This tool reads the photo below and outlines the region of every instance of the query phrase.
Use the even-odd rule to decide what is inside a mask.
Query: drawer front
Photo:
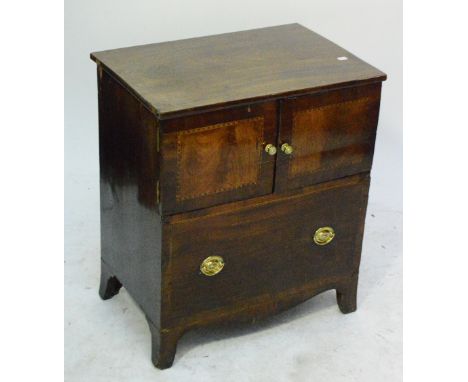
[[[280,198],[271,196],[262,198],[254,206],[249,200],[190,214],[175,215],[164,227],[163,258],[163,303],[172,321],[225,307],[248,303],[249,299],[268,299],[273,301],[282,294],[294,295],[296,290],[303,290],[317,284],[326,285],[336,279],[348,277],[358,270],[361,244],[367,200],[368,176],[356,176],[315,186],[297,195],[286,195]],[[203,274],[200,267],[204,260],[214,256],[222,258],[224,266],[218,274],[211,276]],[[325,246],[326,235],[314,235],[320,227],[332,227],[336,236]],[[221,268],[218,263],[204,271],[215,272]]]
[[[275,189],[279,191],[296,188],[363,172],[371,170],[380,100],[381,83],[332,91],[285,100],[281,104],[281,124],[279,142],[279,147],[286,143],[292,147],[292,153],[288,154],[282,152],[278,155],[277,170]]]
[[[255,105],[163,121],[161,126],[163,131],[161,145],[162,159],[161,196],[163,213],[167,214],[203,208],[223,203],[272,193],[275,156],[265,153],[265,145],[269,143],[276,144],[276,102]]]

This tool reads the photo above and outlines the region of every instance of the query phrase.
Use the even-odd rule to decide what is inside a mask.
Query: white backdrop
[[[111,376],[128,375],[128,381],[140,369],[140,363],[146,366],[149,380],[160,373],[149,364],[149,335],[142,316],[125,293],[105,304],[97,300],[97,288],[99,249],[98,130],[96,76],[95,64],[89,58],[89,52],[297,22],[333,41],[386,73],[388,78],[383,87],[380,119],[372,175],[368,220],[366,226],[362,269],[377,278],[363,276],[363,292],[369,285],[369,296],[390,269],[397,278],[385,287],[392,295],[379,306],[379,296],[368,297],[367,307],[373,300],[375,309],[401,311],[399,254],[401,250],[402,174],[402,7],[401,0],[320,0],[270,1],[240,0],[235,1],[205,0],[191,1],[129,0],[65,0],[65,242],[66,374],[69,381],[111,381]],[[386,380],[397,381],[400,377],[400,315],[393,317],[384,324],[392,334],[387,340],[392,343],[369,342],[358,346],[355,353],[343,354],[340,363],[332,367],[322,359],[316,359],[314,364],[301,365],[301,360],[285,364],[293,371],[302,366],[315,380],[342,381],[357,380],[361,381]],[[128,322],[128,331],[121,335],[116,328],[114,334],[126,344],[113,337],[107,345],[115,348],[109,349],[102,344],[106,340],[97,318],[107,321],[110,314],[117,315],[108,325],[119,326],[124,331]],[[263,366],[259,358],[256,380],[303,380],[299,373],[287,378]],[[312,308],[303,307],[305,319],[311,319],[323,303],[327,312],[330,296],[318,297]],[[174,368],[178,367],[181,380],[200,371],[189,368],[185,375],[180,370],[188,365],[176,357]],[[199,354],[211,342],[191,338],[200,348],[190,348],[189,354]],[[369,330],[387,315],[382,313],[373,324],[363,325],[360,330]],[[231,380],[244,380],[235,368],[229,371]],[[369,351],[359,358],[358,350],[367,345]],[[116,359],[111,353],[120,346],[124,347]],[[132,343],[138,351],[134,359],[130,356]],[[210,337],[212,341],[230,338],[229,333],[225,337]],[[380,313],[371,309],[367,317]],[[354,327],[356,338],[363,334]],[[275,340],[273,334],[263,341]],[[171,369],[163,376],[178,372]],[[210,380],[206,373],[201,380]],[[297,317],[294,326],[302,321]],[[327,337],[323,341],[330,343],[331,339]],[[190,364],[190,355],[184,358]],[[330,318],[338,313],[331,311]],[[296,343],[300,348],[307,344]],[[229,357],[234,353],[227,351]]]

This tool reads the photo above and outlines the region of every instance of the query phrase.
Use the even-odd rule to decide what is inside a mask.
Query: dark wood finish
[[[122,286],[120,282],[105,263],[101,260],[101,273],[99,293],[100,297],[104,300],[110,299],[117,294]]]
[[[285,25],[206,37],[159,43],[92,53],[91,58],[106,67],[110,72],[130,89],[141,101],[162,118],[171,117],[178,113],[223,106],[241,101],[263,100],[275,96],[280,97],[291,93],[304,92],[331,87],[354,85],[359,82],[385,80],[385,74],[361,60],[349,52],[319,35],[298,24]],[[348,56],[348,61],[338,61],[337,57]]]
[[[163,272],[163,327],[169,324],[168,328],[190,325],[194,322],[202,321],[205,313],[238,304],[247,304],[251,301],[274,301],[278,294],[294,294],[297,289],[307,290],[313,295],[314,283],[329,284],[331,290],[334,286],[334,280],[350,278],[358,273],[357,251],[362,238],[368,187],[368,177],[357,176],[280,198],[243,204],[232,203],[225,209],[214,208],[202,216],[179,214],[163,226],[164,247],[163,252],[164,265]],[[214,277],[208,277],[200,273],[199,266],[206,257],[214,255],[222,256],[226,264],[222,272]],[[333,226],[337,236],[329,245],[319,246],[313,242],[314,231],[323,226]]]
[[[379,112],[381,83],[325,92],[285,100],[281,102],[281,126],[279,144],[288,143],[292,146],[294,151],[291,155],[279,154],[277,164],[276,190],[281,191],[286,189],[297,188],[362,172],[370,171],[373,157],[376,131]]]
[[[163,213],[171,213],[202,208],[222,203],[272,193],[275,158],[267,154],[264,149],[266,143],[276,144],[276,103],[270,102],[220,112],[216,112],[164,121],[161,126],[163,133],[161,137],[162,174],[161,197]]]
[[[152,341],[151,358],[154,365],[160,369],[165,369],[171,367],[174,360],[178,340],[179,340],[183,333],[180,329],[162,329],[152,324],[151,320],[147,319],[151,334]]]
[[[326,290],[335,289],[339,308],[344,313],[355,311],[361,249],[380,99],[381,82],[385,75],[334,44],[297,24],[278,27],[97,53],[91,55],[98,64],[101,223],[101,281],[99,293],[103,299],[110,299],[124,286],[146,315],[152,339],[152,362],[161,369],[172,366],[178,341],[187,330],[203,326],[255,321],[296,305]],[[200,273],[200,264],[207,256],[223,256],[225,267],[219,274],[209,277]],[[337,236],[327,245],[319,246],[313,242],[314,231],[323,226],[333,226]],[[280,151],[281,143],[290,143],[295,151],[289,156]],[[268,155],[264,149],[269,142],[278,149],[276,155]],[[348,61],[335,60],[339,56],[348,56]]]
[[[162,225],[156,202],[156,185],[158,163],[156,153],[156,120],[142,104],[104,71],[98,69],[99,107],[100,186],[101,214],[101,255],[102,261],[100,294],[103,299],[116,293],[117,282],[122,284],[141,307],[153,325],[160,326],[160,317],[156,307],[160,304],[161,289],[160,285],[161,275],[161,235]]]
[[[336,288],[337,302],[340,309],[342,313],[347,314],[356,311],[357,307],[357,296],[358,278],[358,274],[349,277],[347,281]]]

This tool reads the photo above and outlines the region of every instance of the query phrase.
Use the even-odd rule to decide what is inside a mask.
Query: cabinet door
[[[279,148],[284,144],[289,145],[290,153],[278,150],[277,169],[275,189],[279,191],[301,187],[358,173],[367,171],[371,169],[379,110],[381,83],[331,91],[284,100],[281,105],[281,122],[279,142]]]
[[[201,114],[163,121],[161,147],[162,160],[161,199],[163,213],[168,214],[202,208],[228,202],[272,193],[275,161],[275,156],[268,155],[265,151],[266,143],[276,144],[276,102],[260,104]]]

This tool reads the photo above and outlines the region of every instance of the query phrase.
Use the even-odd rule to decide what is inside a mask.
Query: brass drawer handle
[[[285,144],[282,144],[281,149],[286,155],[289,155],[293,153],[293,151],[294,151],[292,146],[287,143],[283,143]]]
[[[221,272],[224,267],[225,264],[223,258],[219,256],[209,256],[202,262],[200,266],[200,270],[204,275],[209,276],[213,276]]]
[[[275,146],[272,144],[267,144],[265,147],[265,152],[266,152],[270,155],[272,156],[276,154],[277,150]]]
[[[335,236],[335,232],[333,228],[331,227],[322,227],[318,229],[317,230],[314,235],[314,242],[318,245],[322,245],[320,246],[326,245],[331,242],[334,238]]]

